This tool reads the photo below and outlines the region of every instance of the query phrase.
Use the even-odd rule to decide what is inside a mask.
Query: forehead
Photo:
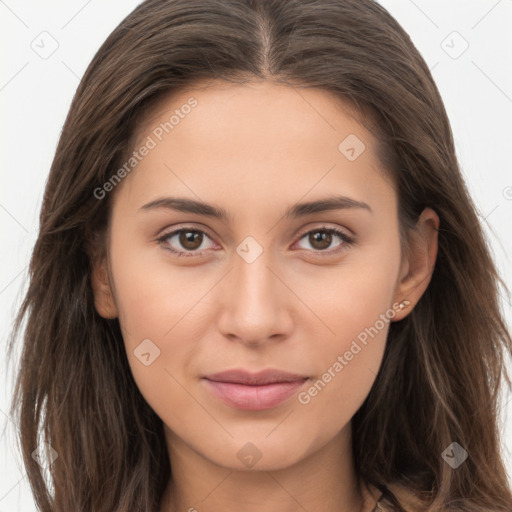
[[[152,149],[137,166],[137,170],[127,181],[137,181],[137,193],[148,199],[161,189],[174,190],[178,187],[186,193],[204,196],[210,190],[230,194],[239,194],[241,201],[258,198],[276,198],[285,190],[289,199],[295,197],[297,201],[306,194],[325,191],[341,193],[351,192],[355,199],[362,198],[377,180],[390,181],[377,156],[379,141],[360,121],[360,117],[350,105],[327,91],[313,88],[300,88],[268,82],[252,82],[240,85],[219,81],[212,81],[167,94],[149,107],[139,123],[134,151],[151,138]]]
[[[252,80],[242,84],[216,79],[197,81],[184,88],[164,93],[153,99],[140,115],[134,139],[136,147],[160,122],[170,121],[173,113],[177,114],[171,124],[177,124],[183,117],[182,109],[190,110],[187,105],[193,98],[198,108],[194,108],[193,117],[200,117],[203,124],[209,119],[220,128],[234,126],[236,121],[241,125],[265,124],[268,134],[272,132],[278,120],[280,132],[286,127],[291,135],[297,135],[302,131],[323,131],[328,129],[332,132],[339,132],[340,115],[344,120],[344,129],[349,119],[351,125],[367,131],[366,138],[370,143],[370,131],[363,126],[374,125],[369,109],[356,109],[352,104],[329,91],[315,87],[304,88],[270,81]],[[301,123],[296,122],[300,117]]]

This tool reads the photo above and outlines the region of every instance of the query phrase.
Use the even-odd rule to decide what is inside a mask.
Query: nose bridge
[[[233,272],[234,289],[232,291],[232,295],[235,300],[234,305],[244,314],[253,314],[255,319],[266,312],[265,310],[276,310],[279,291],[277,288],[279,283],[275,276],[269,269],[273,266],[270,251],[263,251],[260,255],[254,256],[255,249],[249,245],[249,250],[247,254],[251,255],[249,259],[244,259],[243,256],[235,260]],[[242,245],[237,251],[241,250]]]
[[[275,275],[275,261],[270,250],[266,250],[253,239],[248,239],[239,244],[233,263],[233,268],[227,281],[222,289],[223,299],[221,299],[220,328],[224,335],[231,336],[235,335],[247,342],[258,342],[278,333],[282,333],[290,326],[286,294],[283,289],[284,285]]]
[[[238,296],[237,302],[243,304],[250,306],[254,309],[254,306],[264,306],[274,301],[278,292],[276,288],[277,283],[274,275],[269,269],[272,265],[268,254],[264,253],[251,263],[240,261],[235,264],[234,275],[236,282],[237,289],[234,293]]]

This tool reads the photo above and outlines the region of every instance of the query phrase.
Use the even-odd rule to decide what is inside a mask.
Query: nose
[[[218,328],[225,337],[242,342],[253,347],[273,341],[283,340],[290,336],[293,328],[293,309],[297,307],[297,299],[287,286],[287,276],[280,272],[264,251],[255,261],[249,263],[235,255],[233,267],[219,289],[219,307]]]

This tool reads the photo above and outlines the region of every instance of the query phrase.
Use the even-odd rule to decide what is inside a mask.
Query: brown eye
[[[200,247],[203,239],[202,233],[197,231],[182,230],[179,235],[179,242],[183,248],[191,251],[196,250]]]
[[[167,250],[179,256],[189,257],[202,255],[206,250],[213,247],[202,247],[204,242],[211,239],[204,231],[195,229],[183,228],[165,234],[156,240]],[[353,239],[339,229],[326,227],[309,231],[302,236],[298,242],[306,238],[311,248],[304,247],[314,253],[325,253],[330,254],[349,247],[353,243]],[[328,250],[336,239],[341,241],[334,249]]]
[[[301,247],[311,251],[312,252],[322,252],[331,253],[348,247],[353,243],[353,239],[339,229],[324,227],[325,228],[320,228],[304,233],[299,242],[306,239],[311,248],[305,247]],[[334,249],[327,251],[336,239],[341,240]]]
[[[316,231],[310,233],[308,239],[311,244],[315,249],[322,250],[328,248],[332,242],[332,234],[326,231]]]
[[[157,240],[165,249],[179,256],[197,256],[202,254],[207,249],[211,248],[211,246],[202,247],[204,242],[210,238],[206,233],[201,230],[186,228],[182,228],[163,235],[159,238]]]

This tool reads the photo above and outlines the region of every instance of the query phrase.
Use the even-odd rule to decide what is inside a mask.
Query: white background
[[[0,512],[35,511],[26,477],[14,445],[15,425],[8,415],[14,375],[7,372],[3,349],[26,284],[27,266],[38,228],[38,218],[44,187],[63,123],[78,83],[91,59],[110,32],[140,2],[133,0],[76,0],[70,1],[0,0],[0,39],[3,49],[0,70],[1,161],[0,172],[0,324],[2,383],[0,397],[0,427],[5,428],[0,431]],[[388,9],[410,35],[431,69],[445,103],[452,126],[458,154],[469,189],[474,198],[500,271],[509,287],[512,283],[512,229],[512,175],[509,162],[512,137],[512,76],[511,69],[512,29],[512,0],[381,0],[381,4]],[[509,472],[512,476],[512,401],[502,407],[504,450]],[[510,298],[502,297],[507,322],[512,325]],[[37,54],[52,49],[52,45],[57,48],[51,56]]]

